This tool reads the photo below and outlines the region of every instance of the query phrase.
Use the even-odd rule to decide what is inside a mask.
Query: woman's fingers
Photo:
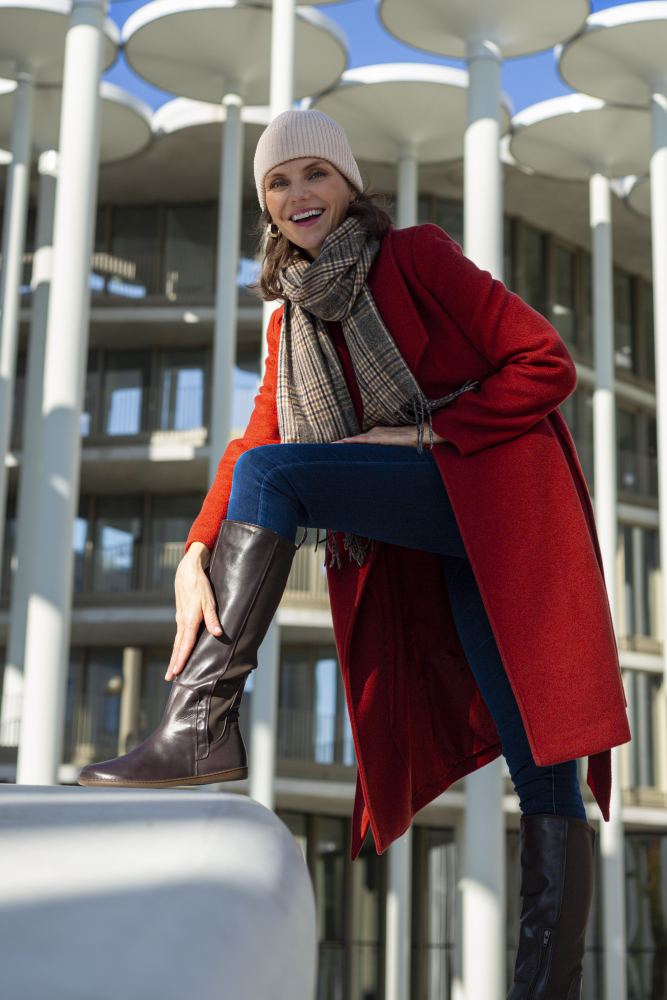
[[[217,612],[212,589],[208,578],[203,568],[197,566],[193,579],[190,565],[182,576],[177,573],[176,585],[177,631],[169,664],[165,676],[165,680],[171,680],[183,671],[196,643],[202,620],[207,630],[214,636],[222,636],[223,630]]]
[[[200,618],[198,622],[191,621],[180,626],[177,635],[169,666],[165,675],[165,680],[170,680],[182,671],[194,646],[199,628]]]

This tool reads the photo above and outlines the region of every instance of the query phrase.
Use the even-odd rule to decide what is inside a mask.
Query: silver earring
[[[280,231],[276,224],[270,223],[267,228],[269,237],[276,238],[280,235]]]

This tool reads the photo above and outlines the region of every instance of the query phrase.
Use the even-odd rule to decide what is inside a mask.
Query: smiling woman
[[[327,236],[336,230],[345,218],[357,218],[371,237],[381,240],[393,223],[384,197],[364,187],[362,179],[343,132],[333,132],[321,148],[328,152],[331,159],[294,155],[306,151],[312,137],[305,135],[288,150],[285,132],[293,120],[288,112],[274,120],[271,127],[273,132],[266,142],[258,144],[254,166],[259,200],[262,210],[258,223],[258,254],[262,262],[262,272],[255,288],[266,301],[285,296],[281,277],[288,264],[297,257],[313,260],[318,257]],[[285,159],[277,163],[275,158],[285,155]],[[316,111],[310,111],[311,116],[322,115]]]
[[[230,442],[189,536],[176,574],[177,634],[165,679],[174,681],[161,724],[147,740],[123,757],[84,768],[81,784],[158,787],[232,780],[247,776],[247,757],[237,720],[243,689],[284,590],[301,529],[325,529],[332,620],[358,765],[350,857],[358,857],[369,825],[379,854],[406,831],[416,813],[457,780],[504,754],[521,809],[522,886],[539,886],[525,903],[511,1000],[525,996],[525,976],[538,969],[530,987],[532,1000],[579,995],[585,930],[592,894],[594,830],[587,820],[578,777],[577,758],[589,756],[588,782],[606,820],[610,817],[610,748],[630,739],[622,679],[590,500],[572,442],[557,408],[576,388],[576,367],[557,331],[547,319],[473,263],[441,228],[428,224],[395,230],[387,213],[366,190],[342,126],[313,108],[283,112],[261,134],[255,157],[255,179],[264,227],[260,289],[263,298],[285,300],[269,322],[265,374],[243,437]]]

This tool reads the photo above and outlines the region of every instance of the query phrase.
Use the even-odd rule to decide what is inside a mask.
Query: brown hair
[[[248,287],[266,302],[285,297],[280,278],[281,271],[297,256],[306,257],[305,252],[281,233],[275,238],[269,236],[267,230],[272,221],[268,210],[263,210],[258,218],[257,235],[259,239],[258,254],[262,262],[259,280]],[[385,197],[371,190],[367,189],[361,193],[349,205],[346,217],[357,216],[371,237],[381,239],[394,222],[388,212],[389,205]]]

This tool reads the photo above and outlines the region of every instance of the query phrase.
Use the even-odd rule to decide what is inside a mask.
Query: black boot
[[[521,896],[523,900],[520,927],[520,937],[513,982],[507,1000],[580,1000],[586,927],[590,909],[593,887],[595,830],[587,821],[574,817],[545,814],[521,816],[520,827],[521,851]]]
[[[294,544],[275,531],[241,521],[224,520],[209,563],[208,573],[223,631],[222,637],[212,636],[202,622],[196,643],[182,672],[174,680],[160,724],[146,740],[123,756],[84,767],[78,778],[78,784],[117,787],[164,787],[188,784],[203,784],[247,777],[247,755],[238,724],[238,706],[248,674],[257,666],[257,651],[268,629],[285,588],[296,548]]]

